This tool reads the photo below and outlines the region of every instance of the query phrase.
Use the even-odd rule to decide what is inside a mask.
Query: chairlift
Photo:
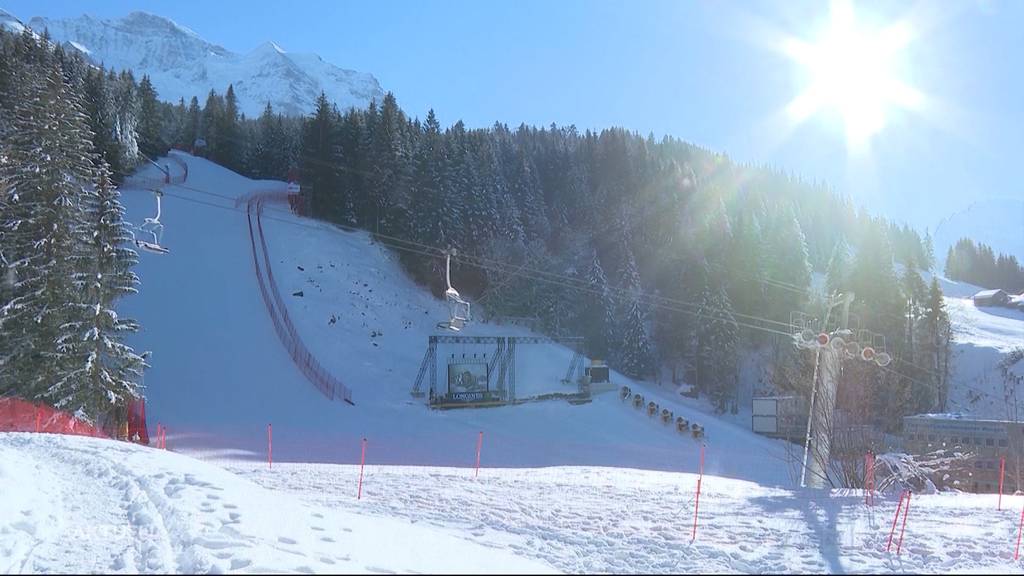
[[[470,312],[470,303],[461,298],[460,294],[452,287],[450,275],[451,261],[451,257],[456,253],[454,249],[446,252],[446,282],[447,288],[445,294],[449,309],[449,320],[445,322],[438,322],[438,328],[447,329],[454,331],[460,331],[465,325],[468,320]]]
[[[156,254],[168,254],[170,250],[156,242],[156,236],[154,233],[154,242],[148,242],[144,240],[135,239],[136,246],[145,251]]]
[[[156,215],[152,218],[145,218],[144,223],[138,228],[140,232],[144,232],[152,235],[153,241],[149,242],[136,238],[135,243],[139,248],[151,253],[160,254],[165,254],[170,253],[168,249],[160,244],[164,227],[160,221],[161,211],[162,211],[161,200],[163,193],[159,190],[153,190],[156,198]]]

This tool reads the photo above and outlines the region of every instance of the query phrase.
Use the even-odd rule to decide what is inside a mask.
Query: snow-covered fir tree
[[[621,283],[622,295],[619,306],[620,313],[619,317],[618,356],[618,363],[625,374],[632,377],[641,378],[649,376],[652,370],[653,357],[648,334],[648,320],[647,305],[642,299],[640,279],[632,253],[628,253],[621,272]]]
[[[0,179],[5,183],[5,199],[2,224],[10,253],[7,257],[16,280],[11,298],[0,306],[0,328],[5,338],[14,345],[11,355],[3,361],[5,389],[31,399],[44,399],[60,405],[65,400],[59,386],[76,367],[67,351],[56,344],[77,337],[68,324],[79,319],[81,311],[77,304],[75,256],[80,241],[86,234],[82,198],[94,175],[86,117],[72,96],[58,66],[50,63],[39,76],[24,70],[20,77],[22,88],[16,96],[11,123],[13,129],[5,141],[6,159]]]
[[[697,329],[699,386],[704,389],[711,399],[717,411],[723,412],[731,408],[735,409],[736,391],[738,376],[737,360],[738,356],[738,327],[732,313],[731,304],[724,290],[712,277],[708,282],[702,295],[699,311],[700,322]]]
[[[53,396],[60,398],[57,404],[106,422],[120,421],[129,401],[140,396],[139,384],[144,366],[143,358],[123,342],[125,334],[138,331],[138,324],[133,320],[119,316],[114,306],[121,297],[134,293],[139,280],[131,269],[138,261],[136,252],[128,246],[132,238],[117,191],[111,182],[105,166],[101,163],[97,168],[96,186],[82,198],[86,219],[85,235],[76,246],[74,285],[79,296],[76,315],[65,324],[71,335],[58,342],[63,353],[69,355],[71,368],[61,381],[55,382]]]
[[[0,249],[6,262],[0,298],[0,393],[48,403],[87,420],[106,424],[123,413],[126,401],[137,394],[136,384],[142,365],[141,358],[121,342],[124,332],[138,328],[133,322],[118,318],[113,306],[119,297],[134,290],[137,279],[130,271],[136,256],[122,245],[128,238],[116,192],[106,168],[102,150],[97,150],[92,139],[90,109],[82,105],[88,98],[88,84],[83,81],[91,72],[30,39],[23,42],[23,52],[6,53],[19,62],[0,75],[9,74],[10,83],[0,79],[0,105],[7,127],[0,138]]]

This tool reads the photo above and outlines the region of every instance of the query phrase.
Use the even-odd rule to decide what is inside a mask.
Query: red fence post
[[[34,406],[35,410],[35,432],[38,433],[41,431],[41,414],[40,409],[38,405]]]
[[[477,478],[479,473],[480,463],[480,459],[482,443],[483,432],[480,430],[478,437],[478,441],[476,453],[476,465],[475,478]]]
[[[268,438],[268,468],[272,469],[272,424],[268,424],[267,430]]]
[[[703,444],[701,446],[700,457],[699,472],[696,495],[693,528],[691,538],[691,542],[695,540],[698,520],[699,501],[701,490],[705,448]]]
[[[360,468],[359,478],[358,483],[357,500],[361,499],[361,491],[363,479],[363,473],[365,462],[365,458],[367,442],[367,438],[362,438],[362,450]]]
[[[1021,540],[1021,533],[1024,528],[1024,506],[1022,507],[1021,517],[1019,526],[1018,537],[1014,557],[1015,562],[1019,557],[1019,552]]]
[[[876,487],[875,480],[875,467],[876,459],[875,455],[871,452],[869,452],[870,459],[869,476],[869,490],[868,494],[869,498],[869,505],[873,506],[874,495],[875,487]]]
[[[871,465],[870,458],[871,454],[868,452],[865,456],[865,478],[864,482],[865,498],[865,505],[869,505],[870,483]]]
[[[891,545],[895,530],[896,525],[901,511],[903,506],[903,502],[906,495],[906,491],[902,491],[900,495],[900,499],[894,517],[888,541],[886,550],[888,553],[891,549]]]
[[[158,421],[156,429],[156,448],[159,449],[161,448],[162,426]]]
[[[997,508],[998,511],[1001,511],[1001,500],[1003,493],[1004,478],[1005,466],[1005,456],[1000,456],[1000,466],[999,489],[999,494]]]
[[[900,536],[899,538],[897,550],[897,555],[901,554],[900,553],[908,515],[909,511],[912,492],[908,490],[906,493],[906,505],[904,508],[904,513]]]

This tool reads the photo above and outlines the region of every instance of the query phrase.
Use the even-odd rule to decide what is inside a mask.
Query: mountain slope
[[[305,114],[313,110],[316,99],[322,91],[341,108],[366,106],[372,99],[381,100],[383,92],[377,80],[371,75],[337,67],[312,54],[291,54],[269,41],[245,54],[237,54],[205,40],[192,31],[165,18],[144,12],[133,12],[121,19],[99,20],[87,15],[71,19],[32,18],[28,25],[35,30],[47,29],[54,40],[75,47],[93,61],[118,70],[131,69],[138,79],[144,74],[149,75],[162,100],[173,102],[197,96],[201,103],[211,88],[222,94],[231,83],[239,100],[239,109],[251,118],[257,116],[269,101],[278,112],[292,115]]]
[[[976,307],[971,297],[980,287],[939,277],[953,329],[953,362],[948,411],[985,419],[1013,419],[1024,407],[1024,398],[1015,397],[1012,387],[1006,387],[999,365],[1013,350],[1024,346],[1024,311],[999,307]],[[1019,372],[1024,366],[1019,363],[1014,369]]]
[[[368,461],[376,463],[471,466],[478,432],[485,431],[483,466],[603,465],[693,471],[698,464],[700,443],[622,403],[614,392],[598,395],[592,403],[578,406],[552,401],[481,410],[433,411],[409,394],[435,324],[447,315],[445,306],[404,274],[393,253],[373,243],[368,234],[345,232],[327,224],[292,216],[284,207],[269,209],[263,220],[273,272],[298,332],[320,362],[352,390],[355,406],[327,401],[299,372],[277,338],[256,284],[245,210],[235,209],[235,199],[255,190],[282,190],[285,183],[249,180],[199,158],[181,154],[190,167],[186,186],[166,186],[161,220],[166,228],[162,241],[172,252],[163,256],[144,254],[137,269],[142,282],[139,294],[126,300],[123,313],[141,321],[143,329],[132,344],[154,352],[145,380],[150,427],[159,422],[169,426],[168,445],[176,448],[228,450],[261,458],[266,448],[266,424],[274,423],[274,457],[291,461],[359,462],[359,438],[369,438]],[[777,484],[791,483],[784,445],[751,433],[749,426],[727,423],[671,400],[656,398],[665,408],[707,427],[707,472]],[[559,346],[519,347],[516,367],[518,396],[568,390],[562,383],[572,352]],[[155,210],[152,193],[131,187],[131,180],[122,191],[129,220],[138,224]],[[529,335],[524,329],[475,323],[464,332],[471,335]],[[439,381],[443,387],[447,354],[483,354],[487,347],[468,345],[439,350]],[[616,381],[655,395],[618,375]]]
[[[10,32],[17,33],[21,33],[26,27],[19,19],[0,8],[0,27]]]

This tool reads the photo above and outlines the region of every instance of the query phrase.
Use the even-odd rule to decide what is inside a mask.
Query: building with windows
[[[976,306],[1007,306],[1010,302],[1010,297],[1008,293],[1000,289],[992,289],[990,290],[984,290],[977,293],[973,296],[973,300]]]
[[[960,452],[969,456],[965,466],[958,466],[948,472],[959,489],[972,492],[989,493],[998,491],[999,481],[1000,459],[1006,457],[1003,493],[1012,493],[1022,486],[1022,476],[1024,460],[1024,423],[1009,421],[972,419],[954,414],[930,414],[904,417],[904,450],[911,455],[924,455],[940,450]]]

